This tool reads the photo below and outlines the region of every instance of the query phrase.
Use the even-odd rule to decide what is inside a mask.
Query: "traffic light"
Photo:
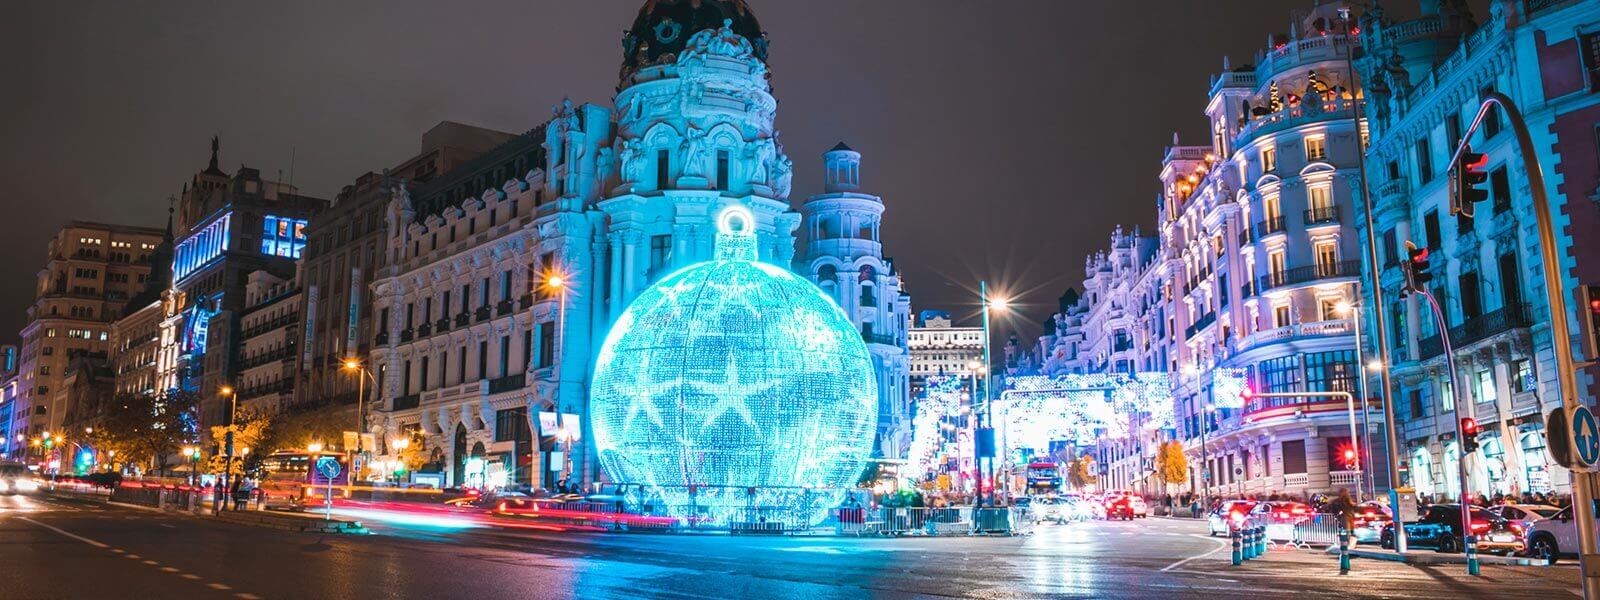
[[[1480,432],[1479,426],[1475,419],[1471,418],[1462,418],[1460,424],[1462,440],[1462,454],[1469,454],[1474,452],[1480,447],[1477,438]]]
[[[1429,266],[1429,250],[1425,248],[1420,248],[1412,242],[1408,241],[1404,244],[1407,252],[1407,259],[1401,266],[1404,277],[1404,287],[1401,294],[1409,292],[1420,292],[1426,290],[1426,284],[1430,282],[1432,275],[1428,272]]]
[[[1600,362],[1600,285],[1580,285],[1577,290],[1581,307],[1582,320],[1581,324],[1585,350],[1588,361],[1595,362]]]
[[[1469,143],[1462,147],[1451,181],[1451,214],[1456,215],[1463,215],[1469,218],[1473,218],[1475,203],[1489,199],[1488,189],[1479,188],[1487,182],[1488,176],[1485,170],[1488,158],[1485,154],[1473,152]]]

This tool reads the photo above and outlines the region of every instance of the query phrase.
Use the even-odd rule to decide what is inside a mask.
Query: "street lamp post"
[[[1006,299],[993,297],[989,294],[986,281],[980,281],[980,296],[982,307],[984,386],[981,420],[980,436],[987,435],[990,441],[988,466],[989,504],[994,505],[995,491],[994,456],[996,449],[992,447],[993,436],[991,406],[994,369],[992,365],[990,314],[992,310],[1005,310],[1009,303]],[[975,453],[975,472],[979,473],[978,504],[982,506],[984,476],[982,467],[976,463],[983,461],[979,453]]]
[[[554,342],[556,347],[551,351],[553,366],[552,374],[556,385],[554,392],[556,400],[557,412],[560,413],[560,402],[562,390],[562,372],[565,368],[563,350],[565,337],[568,295],[570,288],[567,274],[559,270],[553,270],[544,275],[546,289],[558,292],[557,330]],[[571,438],[564,422],[560,430],[563,438],[567,438],[564,445],[565,476],[569,481],[572,477]],[[584,469],[578,478],[580,486],[584,485],[588,472],[587,463],[588,457],[586,452]]]
[[[234,452],[237,400],[236,391],[230,386],[222,386],[218,391],[223,395],[229,397],[230,401],[229,407],[228,427],[225,438],[225,452],[226,460],[223,472],[223,477],[215,495],[220,497],[222,501],[214,503],[214,511],[220,511],[225,503],[232,499],[228,496],[232,481],[232,467],[234,456]]]
[[[1357,388],[1362,400],[1361,407],[1362,427],[1361,442],[1357,444],[1352,440],[1356,454],[1358,471],[1356,496],[1358,500],[1362,497],[1362,477],[1366,477],[1366,488],[1368,492],[1376,494],[1375,482],[1372,478],[1372,472],[1369,413],[1367,401],[1368,396],[1366,386],[1366,363],[1362,338],[1362,328],[1360,310],[1360,304],[1344,302],[1337,307],[1339,311],[1351,316],[1354,333],[1356,354]]]
[[[365,464],[364,435],[367,431],[368,426],[364,402],[365,396],[365,382],[370,379],[374,382],[374,390],[378,388],[378,383],[370,371],[365,368],[363,364],[354,358],[348,358],[342,365],[345,370],[356,372],[358,381],[358,396],[356,442],[350,462],[352,471],[356,471],[356,462],[358,458]],[[361,473],[356,473],[353,477],[359,478]]]
[[[403,455],[405,450],[409,447],[411,441],[409,437],[403,436],[391,442],[391,446],[396,450],[396,461],[395,459],[396,468],[392,471],[395,476],[397,485],[403,483],[398,479],[399,467],[405,465]]]

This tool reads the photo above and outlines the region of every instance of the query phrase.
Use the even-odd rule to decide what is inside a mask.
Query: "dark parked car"
[[[1462,529],[1461,507],[1455,504],[1438,504],[1427,507],[1420,519],[1415,522],[1405,523],[1408,546],[1433,549],[1447,553],[1461,552],[1465,544]],[[1519,552],[1523,549],[1522,535],[1509,522],[1482,508],[1472,507],[1470,513],[1472,530],[1477,539],[1477,550],[1484,552],[1508,554]],[[1391,522],[1384,529],[1380,537],[1380,544],[1385,548],[1392,548],[1394,544],[1394,526]]]

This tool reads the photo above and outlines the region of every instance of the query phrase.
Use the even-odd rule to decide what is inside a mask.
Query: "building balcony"
[[[494,394],[519,390],[526,388],[526,373],[520,373],[515,375],[490,380],[488,384],[488,394]]]
[[[418,393],[394,398],[392,402],[392,411],[415,409],[419,407],[421,397]]]
[[[1256,347],[1290,340],[1308,338],[1347,336],[1353,333],[1352,323],[1346,319],[1338,321],[1325,321],[1299,324],[1258,331],[1239,340],[1235,347],[1236,352],[1243,352]]]
[[[1243,246],[1251,243],[1254,241],[1251,229],[1247,227],[1242,227],[1238,234],[1238,245]]]
[[[518,300],[518,304],[519,310],[528,310],[533,306],[534,300],[532,294],[523,294]]]
[[[1504,308],[1471,319],[1450,329],[1450,338],[1453,348],[1460,349],[1493,336],[1516,329],[1527,329],[1534,325],[1532,305],[1524,303],[1508,309]],[[1443,351],[1442,339],[1437,334],[1421,340],[1419,344],[1419,358],[1425,360],[1441,355]]]
[[[379,346],[387,346],[390,341],[390,335],[386,330],[377,334],[374,339],[374,345]]]
[[[471,315],[467,312],[464,311],[458,314],[454,317],[454,323],[456,327],[464,327],[469,325],[471,321]]]
[[[1340,209],[1336,206],[1331,207],[1315,208],[1309,209],[1304,212],[1304,222],[1307,227],[1318,225],[1327,224],[1336,224],[1340,222]]]
[[[1235,137],[1235,147],[1245,147],[1258,137],[1296,127],[1320,122],[1343,119],[1348,121],[1355,104],[1345,98],[1317,103],[1305,102],[1298,106],[1288,107],[1273,113],[1254,118],[1242,127]]]
[[[1217,320],[1217,313],[1213,312],[1201,317],[1186,329],[1185,335],[1185,339],[1191,338],[1211,325]]]
[[[1255,225],[1256,238],[1259,239],[1275,233],[1279,233],[1286,230],[1286,226],[1284,217],[1280,215],[1262,220]]]
[[[442,333],[448,331],[450,328],[450,320],[447,318],[441,318],[435,322],[434,326],[435,330]]]
[[[1343,398],[1302,398],[1252,397],[1247,400],[1243,412],[1242,418],[1245,425],[1254,424],[1277,419],[1290,419],[1325,414],[1345,415],[1349,407]],[[1335,381],[1332,387],[1336,389],[1343,387],[1351,390],[1354,385],[1353,379],[1349,381]]]
[[[1355,277],[1360,276],[1360,260],[1334,263],[1311,265],[1268,274],[1258,280],[1258,286],[1262,292],[1278,288],[1328,279]]]
[[[420,337],[429,337],[433,332],[431,323],[424,322],[417,329],[417,335]]]
[[[865,342],[871,344],[877,344],[891,346],[900,346],[897,336],[884,334],[869,333],[863,332],[862,337]]]
[[[514,303],[510,300],[503,300],[496,304],[496,316],[504,316],[512,313],[514,309]]]
[[[400,331],[400,343],[406,343],[411,342],[415,337],[415,330],[408,328]]]
[[[491,309],[487,306],[482,306],[474,311],[474,317],[477,322],[483,322],[489,320],[491,316]]]
[[[1259,292],[1255,281],[1246,281],[1241,287],[1241,298],[1249,298],[1257,296]]]

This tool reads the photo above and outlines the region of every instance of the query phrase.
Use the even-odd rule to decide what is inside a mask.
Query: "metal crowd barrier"
[[[1323,546],[1332,546],[1338,544],[1339,539],[1340,523],[1336,515],[1324,513],[1319,513],[1295,525],[1293,535],[1293,544],[1298,547]]]
[[[985,533],[1018,534],[1026,532],[1031,523],[1024,508],[924,507],[892,507],[864,508],[846,507],[833,510],[831,514],[837,535],[928,536],[969,535]]]

